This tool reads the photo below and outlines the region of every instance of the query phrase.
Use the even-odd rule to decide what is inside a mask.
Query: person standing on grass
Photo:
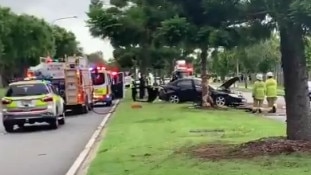
[[[130,87],[132,91],[132,95],[131,93],[133,101],[135,102],[136,101],[137,91],[136,82],[134,78],[133,79],[133,75],[131,78],[131,82]]]
[[[263,80],[263,75],[261,74],[257,74],[256,76],[256,80],[253,86],[252,95],[254,101],[253,104],[253,113],[257,113],[257,112],[261,113],[262,112],[262,108],[263,102],[265,98],[265,93],[266,89],[265,86],[265,82]]]
[[[269,113],[276,113],[276,103],[275,105],[277,98],[277,82],[274,78],[274,76],[272,72],[268,72],[267,75],[267,79],[265,83],[266,85],[266,94],[269,110],[270,108]]]

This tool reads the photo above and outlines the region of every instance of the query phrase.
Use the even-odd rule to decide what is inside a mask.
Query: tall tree
[[[280,35],[280,46],[282,65],[284,74],[285,96],[287,120],[287,135],[289,139],[298,140],[311,140],[311,118],[310,107],[307,84],[308,78],[307,64],[305,55],[304,36],[309,32],[311,17],[310,3],[306,0],[302,1],[298,0],[270,1],[266,0],[252,0],[248,1],[245,1],[247,9],[247,14],[259,14],[262,16],[270,15],[270,21],[277,23]],[[258,20],[263,20],[256,15],[252,15],[252,17]],[[248,20],[250,19],[248,15]]]
[[[162,22],[162,26],[160,29],[162,34],[166,39],[169,44],[173,42],[176,44],[182,41],[185,42],[193,48],[198,48],[201,50],[200,59],[201,65],[202,87],[203,85],[202,100],[209,93],[206,84],[208,84],[207,65],[208,50],[213,47],[223,46],[226,47],[231,47],[235,44],[232,39],[236,32],[230,25],[232,24],[229,22],[235,20],[239,14],[239,8],[237,5],[239,0],[230,1],[222,0],[214,1],[216,0],[201,0],[193,1],[187,0],[183,1],[173,0],[168,0],[176,6],[180,7],[177,16]]]
[[[89,62],[95,64],[106,64],[105,60],[104,60],[102,52],[93,52],[95,53],[88,54],[87,57]]]
[[[0,75],[0,86],[3,86],[2,81],[4,78],[5,82],[14,76],[20,76],[24,75],[24,70],[31,65],[36,65],[39,61],[39,57],[48,55],[49,53],[52,57],[61,47],[54,45],[58,42],[53,33],[54,26],[52,26],[48,23],[43,20],[30,15],[22,14],[24,15],[18,15],[11,12],[9,8],[0,7]],[[68,46],[71,43],[77,43],[73,34],[72,33],[67,37],[63,38],[64,41],[65,39]],[[8,70],[9,68],[9,72],[4,70]]]
[[[55,44],[55,52],[54,57],[58,58],[62,58],[66,56],[67,55],[73,55],[75,54],[80,55],[81,53],[81,48],[79,48],[79,44],[76,39],[75,35],[71,32],[70,32],[65,29],[58,26],[53,26],[53,33]]]
[[[165,1],[158,1],[136,0],[120,0],[110,1],[113,7],[109,8],[104,8],[103,3],[98,0],[93,0],[90,5],[88,14],[89,18],[88,22],[92,35],[96,37],[109,38],[117,53],[126,51],[127,52],[126,58],[129,58],[128,63],[135,59],[137,64],[140,66],[140,71],[144,73],[148,67],[151,67],[151,53],[156,44],[155,39],[155,32],[161,21],[166,18],[167,15],[171,15],[175,9],[168,9],[171,7],[165,5]],[[132,51],[139,52],[133,59],[132,55]]]

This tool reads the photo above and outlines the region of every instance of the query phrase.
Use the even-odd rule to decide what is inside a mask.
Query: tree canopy
[[[287,133],[290,139],[304,139],[311,140],[311,115],[307,89],[308,71],[306,56],[310,55],[307,38],[310,33],[311,10],[309,1],[291,0],[282,1],[260,0],[250,0],[246,1],[236,0],[182,0],[157,0],[153,1],[141,0],[111,0],[112,7],[106,9],[100,0],[92,0],[88,13],[90,30],[93,36],[110,39],[115,49],[115,59],[119,62],[130,67],[138,64],[143,71],[148,67],[162,67],[163,63],[180,58],[185,50],[191,50],[200,49],[199,60],[194,61],[201,67],[202,84],[207,84],[207,68],[213,68],[208,63],[208,51],[212,48],[217,50],[221,47],[225,49],[225,53],[217,53],[213,64],[222,75],[228,73],[227,68],[232,67],[233,62],[242,66],[244,72],[263,72],[271,71],[278,63],[281,56],[281,63],[284,73],[285,94],[287,113]],[[161,58],[161,51],[164,47],[178,51],[177,55]],[[271,38],[277,29],[277,40]],[[202,95],[209,93],[203,91]]]
[[[17,75],[21,76],[26,68],[39,62],[39,57],[49,55],[53,57],[64,57],[65,55],[78,54],[83,50],[77,46],[79,45],[74,34],[58,26],[52,25],[45,21],[34,16],[24,14],[22,15],[18,15],[14,13],[8,8],[0,6],[0,76],[0,85],[12,77]],[[10,69],[10,72],[4,71]]]

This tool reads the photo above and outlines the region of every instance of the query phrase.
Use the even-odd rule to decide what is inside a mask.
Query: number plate
[[[24,100],[23,102],[22,100],[22,105],[26,105],[24,106],[28,105],[31,105],[31,100]]]

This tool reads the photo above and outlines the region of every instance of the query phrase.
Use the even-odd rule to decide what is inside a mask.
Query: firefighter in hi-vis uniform
[[[262,112],[262,108],[263,102],[265,98],[265,90],[266,92],[265,83],[263,80],[263,75],[261,74],[257,74],[256,76],[256,80],[253,86],[252,95],[254,101],[253,104],[253,113],[259,112],[260,113]]]
[[[277,107],[276,109],[277,92],[277,82],[274,78],[274,76],[272,72],[268,72],[267,75],[267,79],[265,83],[266,89],[266,97],[268,104],[269,110],[270,108],[269,113],[276,113]]]

